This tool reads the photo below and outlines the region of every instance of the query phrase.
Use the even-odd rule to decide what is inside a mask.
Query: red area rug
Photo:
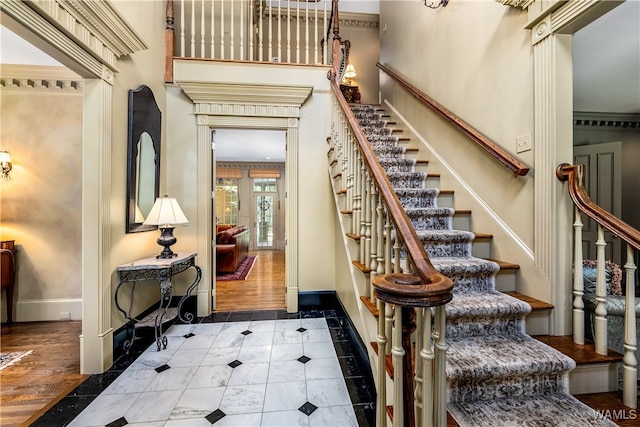
[[[217,281],[243,280],[245,280],[251,271],[254,265],[257,256],[250,256],[252,255],[246,257],[240,264],[237,269],[234,273],[226,273],[217,275],[216,278]]]

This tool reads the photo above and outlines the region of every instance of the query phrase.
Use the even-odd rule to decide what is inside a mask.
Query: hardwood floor
[[[0,426],[16,426],[29,425],[28,420],[36,418],[89,376],[80,374],[80,364],[79,355],[80,347],[81,321],[65,321],[63,322],[35,322],[15,323],[11,326],[2,324],[1,331],[0,351],[7,352],[32,350],[31,354],[23,358],[19,362],[0,371]]]
[[[285,295],[286,291],[285,280],[285,255],[283,251],[258,250],[249,252],[257,257],[253,268],[246,280],[232,281],[216,281],[216,312],[274,309],[280,309],[285,308]]]

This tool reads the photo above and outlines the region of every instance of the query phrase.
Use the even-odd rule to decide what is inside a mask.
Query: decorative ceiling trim
[[[347,12],[339,12],[339,22],[340,26],[367,28],[379,28],[379,15],[375,14],[371,14]],[[278,15],[277,8],[274,8],[270,15],[267,9],[262,15],[266,20],[271,16],[272,19],[277,19],[279,16],[281,20],[286,20],[289,18],[284,7]],[[291,9],[291,19],[298,19],[302,22],[308,21],[309,22],[314,23],[317,17],[311,13],[310,13],[308,17],[304,14],[304,10],[302,8],[299,18],[297,16],[295,9]],[[324,16],[320,16],[320,10],[317,19],[317,20],[324,28],[325,24],[325,20]]]
[[[640,114],[628,114],[596,112],[575,112],[574,114],[573,121],[574,127],[607,128],[640,129]]]
[[[278,169],[285,170],[285,163],[281,162],[262,162],[258,163],[254,162],[238,162],[216,161],[216,168],[225,169]]]
[[[27,2],[22,2],[14,0],[1,1],[1,8],[20,23],[32,30],[36,34],[43,35],[43,39],[67,53],[77,50],[81,50],[90,53],[92,57],[113,71],[117,71],[116,62],[118,57],[149,48],[144,41],[138,36],[110,1],[48,0],[34,0]],[[46,30],[46,26],[52,26],[63,32],[69,39],[68,41],[56,40],[46,36],[54,32]],[[87,68],[102,76],[103,71],[97,72],[95,64]],[[87,66],[88,61],[81,57],[82,66]],[[29,20],[41,21],[37,24]],[[78,45],[73,48],[71,44]],[[61,48],[60,42],[64,44]]]
[[[0,87],[4,90],[10,90],[25,89],[33,91],[33,89],[40,90],[49,90],[57,92],[82,93],[83,83],[83,78],[65,67],[22,65],[4,64],[0,70]]]
[[[300,107],[311,95],[313,88],[312,86],[263,85],[255,84],[208,83],[196,82],[183,82],[177,81],[177,83],[191,100],[196,104],[206,103],[209,104],[243,104],[262,105],[291,106]]]
[[[509,6],[523,9],[527,9],[535,0],[494,0],[500,3]]]

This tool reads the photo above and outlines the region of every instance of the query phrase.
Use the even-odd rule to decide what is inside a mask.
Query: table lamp
[[[171,198],[166,195],[161,198],[157,198],[149,214],[143,224],[146,225],[157,225],[161,232],[159,237],[157,243],[165,249],[155,258],[161,259],[172,258],[178,255],[169,248],[178,241],[173,235],[174,225],[181,224],[186,224],[189,222],[181,209],[175,198]]]

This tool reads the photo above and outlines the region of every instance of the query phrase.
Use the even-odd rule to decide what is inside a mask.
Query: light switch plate
[[[516,153],[519,153],[531,150],[532,148],[532,135],[533,134],[530,133],[516,137]]]

